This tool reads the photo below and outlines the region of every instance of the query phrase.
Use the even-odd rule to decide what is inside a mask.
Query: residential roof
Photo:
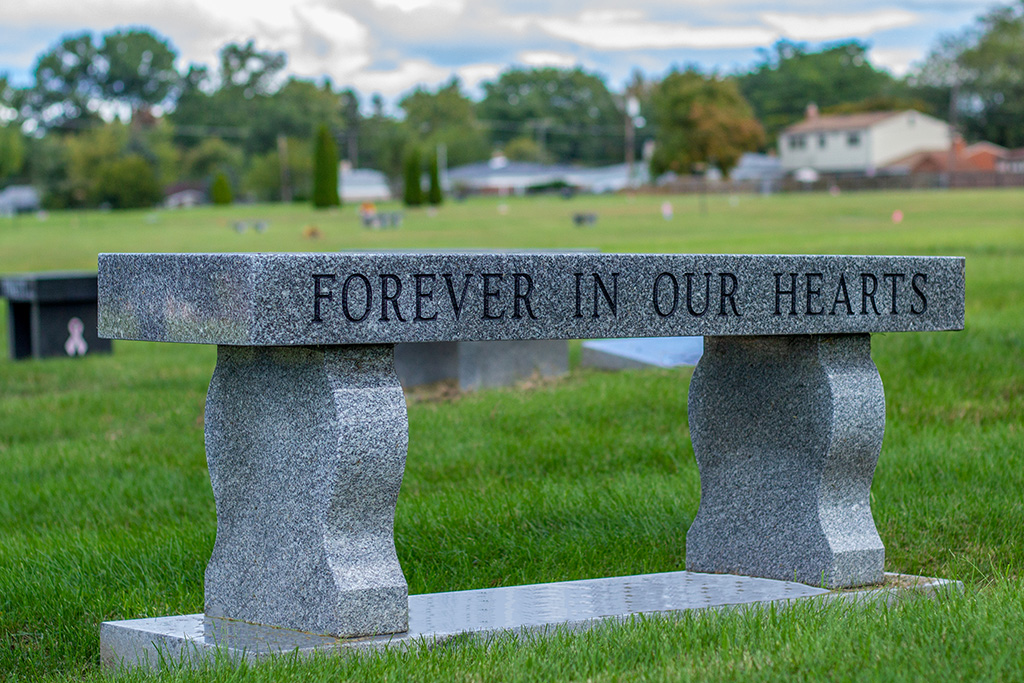
[[[784,129],[783,133],[807,133],[866,129],[880,122],[903,113],[902,111],[886,111],[882,112],[868,112],[845,115],[821,115],[805,119]]]

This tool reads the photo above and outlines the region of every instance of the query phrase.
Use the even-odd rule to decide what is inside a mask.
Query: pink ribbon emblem
[[[77,317],[72,317],[68,323],[68,329],[70,336],[64,344],[65,350],[68,356],[85,355],[88,350],[88,345],[83,335],[85,327],[84,323]]]

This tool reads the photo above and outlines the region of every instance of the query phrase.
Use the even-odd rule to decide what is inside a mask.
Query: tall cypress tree
[[[341,205],[338,187],[338,158],[336,145],[326,125],[322,125],[318,128],[314,156],[314,182],[312,202],[315,208],[325,208]]]
[[[229,180],[224,172],[218,172],[214,178],[210,192],[212,202],[217,205],[227,205],[233,203],[233,192]]]
[[[421,163],[419,150],[415,146],[411,146],[406,155],[405,164],[403,200],[406,206],[414,207],[422,205],[424,201],[423,193],[421,185]]]
[[[429,188],[427,196],[427,202],[434,206],[439,206],[443,201],[443,194],[439,174],[439,161],[436,151],[431,157],[429,169]]]

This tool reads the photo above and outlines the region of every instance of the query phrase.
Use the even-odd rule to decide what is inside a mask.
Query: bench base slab
[[[695,610],[753,607],[808,598],[888,603],[906,595],[930,595],[942,590],[962,590],[961,582],[888,573],[883,584],[839,592],[792,582],[742,576],[675,572],[418,595],[409,595],[409,631],[400,634],[344,639],[236,621],[206,618],[201,614],[106,622],[101,625],[101,658],[104,669],[134,668],[157,669],[163,664],[191,666],[244,658],[251,660],[298,651],[300,655],[415,646],[423,642],[442,642],[460,636],[485,636],[506,633],[544,632],[553,629],[584,630],[609,620],[623,620],[638,614],[667,615]]]

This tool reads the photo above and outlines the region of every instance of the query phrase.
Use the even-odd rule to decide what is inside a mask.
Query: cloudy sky
[[[7,72],[17,84],[28,84],[36,56],[65,34],[86,29],[100,33],[116,27],[148,26],[171,40],[184,62],[214,63],[220,45],[253,38],[261,48],[287,52],[290,72],[306,77],[330,76],[336,84],[352,86],[365,95],[378,92],[389,99],[419,84],[434,86],[456,73],[470,89],[510,65],[578,65],[603,73],[616,88],[636,69],[658,76],[674,64],[692,63],[727,71],[754,63],[761,49],[783,38],[812,44],[856,37],[871,44],[873,62],[900,74],[924,55],[939,35],[959,30],[993,4],[979,0],[637,0],[151,0],[0,0],[0,73]]]

